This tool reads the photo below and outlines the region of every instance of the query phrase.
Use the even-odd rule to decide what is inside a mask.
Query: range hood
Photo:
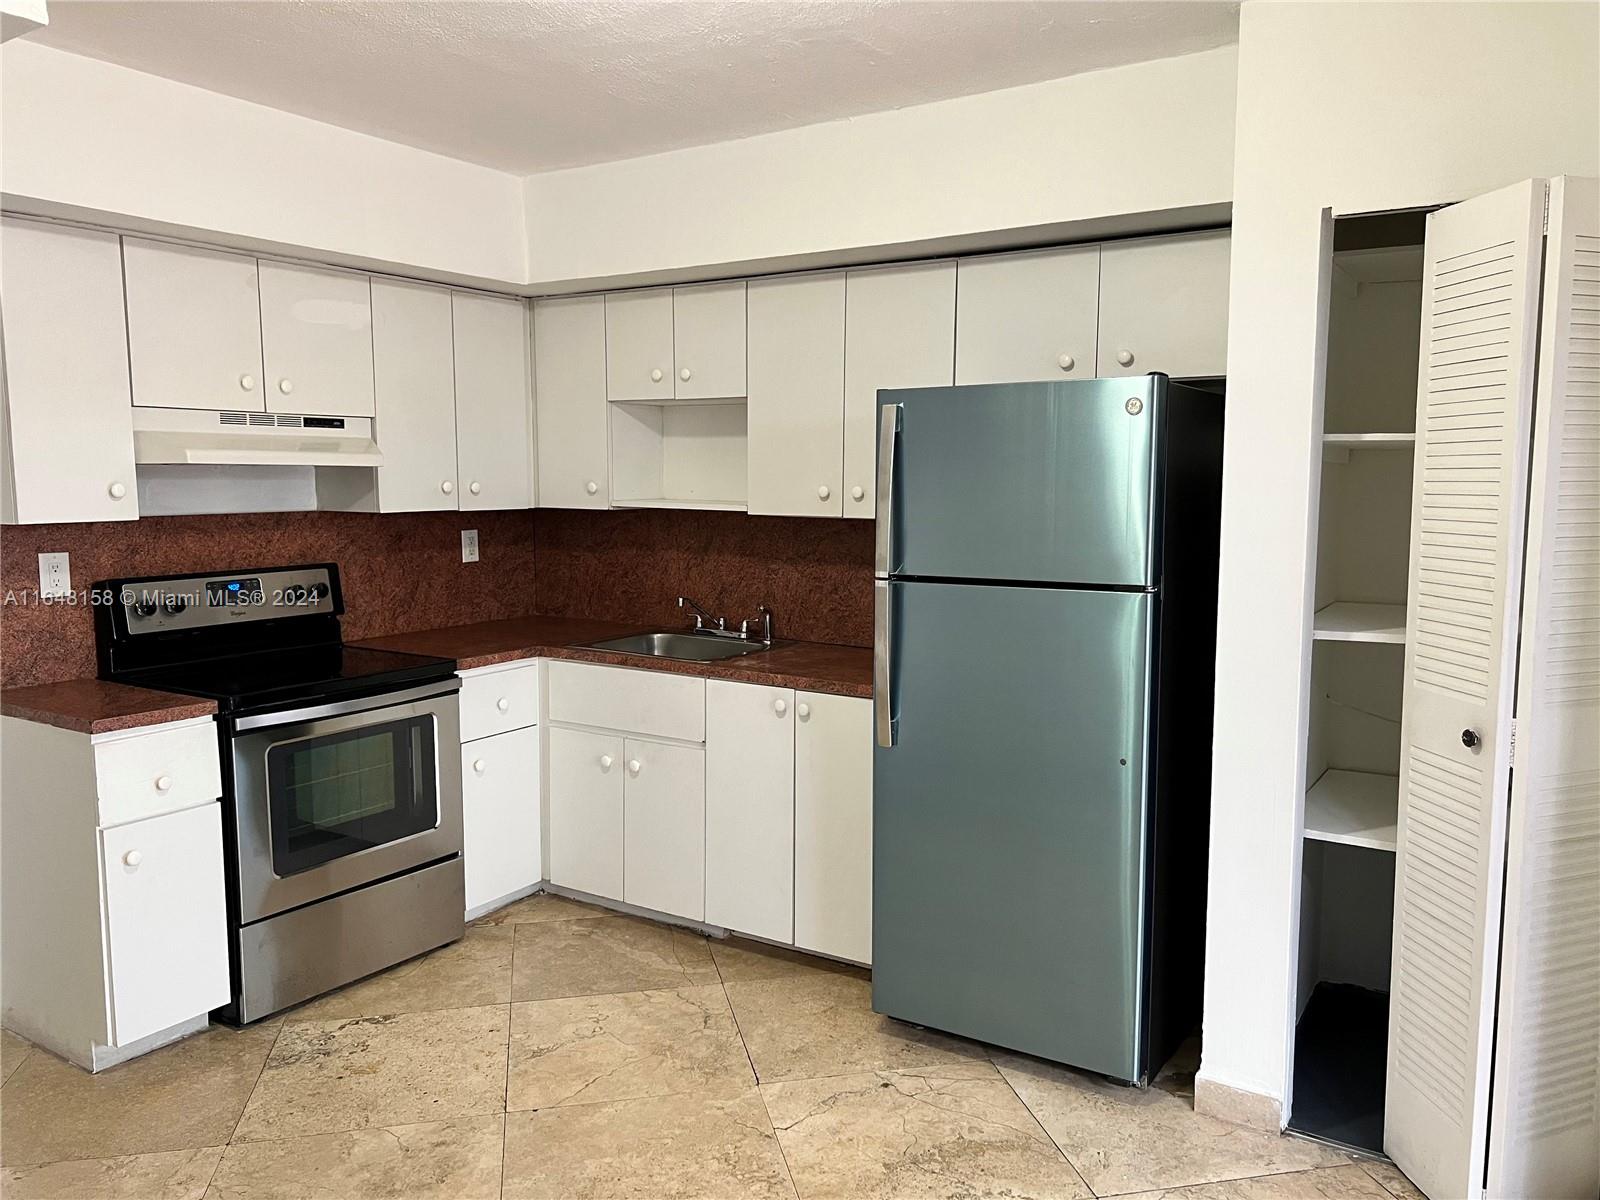
[[[149,408],[133,408],[134,458],[137,464],[377,467],[384,460],[373,438],[371,417],[334,417],[251,412]]]

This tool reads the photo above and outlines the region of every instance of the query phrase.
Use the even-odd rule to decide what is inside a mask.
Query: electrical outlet
[[[479,558],[479,537],[477,529],[461,530],[461,554],[463,563],[477,562]]]
[[[72,590],[70,575],[69,553],[65,552],[43,553],[38,554],[40,584],[39,591],[40,597],[47,599],[68,597]]]

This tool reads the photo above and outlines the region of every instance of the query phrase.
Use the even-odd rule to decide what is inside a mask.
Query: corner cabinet
[[[538,459],[538,500],[541,507],[606,509],[610,503],[606,379],[606,299],[600,295],[535,301],[532,307]]]
[[[459,506],[464,511],[532,507],[534,499],[532,394],[526,304],[516,299],[455,291],[452,295],[454,369]]]

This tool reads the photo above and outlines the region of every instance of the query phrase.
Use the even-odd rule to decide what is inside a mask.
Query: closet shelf
[[[1324,447],[1338,447],[1352,449],[1413,449],[1416,438],[1414,432],[1376,432],[1372,433],[1326,433],[1323,438]]]
[[[1405,605],[1349,602],[1335,602],[1318,609],[1314,616],[1313,633],[1316,640],[1403,644],[1406,637],[1406,609]]]
[[[1323,773],[1305,796],[1304,836],[1309,839],[1394,852],[1396,848],[1398,809],[1398,777],[1390,775],[1332,769]]]

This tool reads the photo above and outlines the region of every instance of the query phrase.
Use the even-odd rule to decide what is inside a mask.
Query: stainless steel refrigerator
[[[875,618],[873,1007],[883,1014],[1142,1084],[1198,1023],[1202,974],[1223,396],[1153,376],[1089,381],[885,391],[880,393]]]

